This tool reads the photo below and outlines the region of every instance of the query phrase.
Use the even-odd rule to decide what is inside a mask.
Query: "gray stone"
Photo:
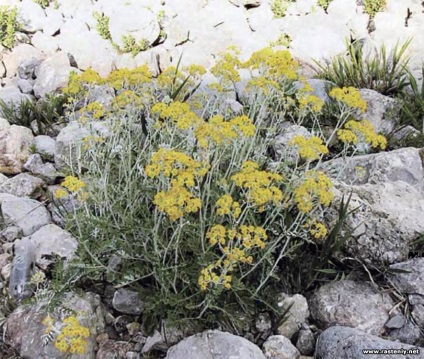
[[[398,329],[403,327],[406,323],[406,319],[403,315],[399,314],[397,314],[393,316],[386,322],[385,327],[391,329]]]
[[[18,44],[13,50],[13,51],[7,54],[3,58],[3,62],[7,72],[7,77],[11,78],[15,76],[20,65],[24,63],[31,62],[35,63],[43,59],[43,55],[39,50],[32,46],[27,44]]]
[[[410,321],[408,321],[402,328],[396,329],[391,330],[388,334],[388,338],[391,340],[411,345],[415,345],[419,342],[421,334],[420,328],[414,324]]]
[[[209,330],[204,332],[187,338],[182,341],[168,350],[166,358],[169,359],[197,359],[201,358],[206,359],[264,359],[266,358],[259,348],[252,343],[243,338],[227,333],[222,332],[215,330]]]
[[[28,236],[32,234],[45,225],[51,223],[51,216],[42,203],[36,201],[32,199],[22,198],[7,194],[0,194],[1,211],[6,224],[14,224],[22,229],[23,235]]]
[[[33,57],[27,60],[26,60],[19,65],[17,70],[18,72],[18,76],[22,79],[28,80],[31,79],[35,78],[35,72],[42,62],[42,59],[39,57]]]
[[[55,183],[56,178],[60,176],[59,172],[57,171],[52,163],[44,163],[40,155],[38,154],[34,154],[29,157],[27,162],[25,163],[24,168],[29,171],[33,174],[43,179],[46,183],[51,184]]]
[[[30,175],[26,173],[21,173],[11,178],[0,186],[0,193],[6,193],[14,195],[18,197],[27,197],[36,198],[40,196],[43,192],[42,188],[46,183],[41,179]]]
[[[23,166],[30,154],[29,149],[34,139],[31,130],[22,126],[11,125],[10,127],[5,126],[4,129],[0,130],[0,173],[11,174],[17,174],[22,172]]]
[[[34,86],[34,90],[35,96],[39,98],[44,96],[48,93],[54,92],[61,88],[66,86],[68,83],[71,70],[69,59],[65,52],[58,52],[43,62],[40,66],[37,74],[37,78]]]
[[[300,330],[296,344],[296,347],[302,355],[309,355],[313,353],[315,348],[315,339],[313,334],[311,330],[308,328],[309,329],[304,329]]]
[[[392,282],[397,289],[403,293],[408,294],[415,294],[424,295],[424,258],[414,258],[405,262],[393,264],[388,268],[397,271],[395,270],[405,271],[405,273],[400,272],[396,273],[390,273],[390,278]]]
[[[20,227],[12,225],[13,226],[9,226],[0,232],[2,236],[5,240],[9,242],[13,242],[18,239],[22,238],[23,232],[22,234],[22,230]]]
[[[122,288],[117,290],[114,294],[112,304],[115,310],[125,314],[133,315],[137,315],[141,314],[144,308],[144,304],[140,298],[139,293]]]
[[[34,141],[35,151],[42,156],[42,158],[48,159],[49,161],[53,161],[54,159],[55,145],[55,139],[49,136],[43,135],[39,135],[34,138]]]
[[[278,334],[282,335],[286,337],[291,340],[294,335],[298,333],[302,325],[308,318],[310,314],[308,304],[306,298],[299,294],[295,294],[295,295],[283,298],[283,299],[279,304],[283,313],[285,314],[283,321],[278,328]]]
[[[398,101],[387,96],[382,95],[376,91],[368,89],[360,89],[361,98],[367,102],[367,108],[364,113],[358,116],[358,119],[366,119],[373,125],[376,132],[386,134],[392,132],[396,124],[396,118],[399,112],[400,105]]]
[[[380,335],[385,332],[384,325],[389,318],[388,314],[394,304],[390,297],[386,294],[380,293],[376,287],[370,283],[361,283],[348,280],[330,283],[319,288],[317,292],[313,295],[309,303],[312,318],[319,324],[321,328],[325,329],[335,325],[341,325],[356,328],[371,334]]]
[[[31,94],[33,91],[34,82],[33,80],[29,80],[22,79],[18,80],[18,87],[21,92],[25,94]]]
[[[326,86],[330,86],[332,83],[328,81],[319,79],[308,79],[307,81],[310,86],[311,86],[313,90],[310,94],[315,96],[322,100],[322,101],[326,103],[331,100],[330,99],[328,95],[326,90]],[[304,84],[296,80],[293,84],[296,89],[299,90],[304,88]]]
[[[422,329],[424,329],[424,305],[415,305],[413,308],[411,313],[413,318],[418,326],[419,327]]]
[[[365,359],[371,356],[363,353],[363,349],[415,349],[418,354],[420,349],[405,344],[382,339],[378,337],[361,331],[357,329],[338,326],[337,326],[326,329],[319,337],[315,354],[316,357],[322,359],[332,359],[336,358],[341,359],[349,359],[353,358],[358,359]],[[402,358],[409,359],[413,359],[422,358],[422,355],[410,354],[406,354],[402,353]],[[384,359],[392,359],[394,354],[381,354],[373,356],[374,357]]]
[[[297,348],[291,343],[289,339],[281,335],[275,335],[268,338],[263,345],[263,349],[266,357],[273,359],[300,359],[300,354]]]

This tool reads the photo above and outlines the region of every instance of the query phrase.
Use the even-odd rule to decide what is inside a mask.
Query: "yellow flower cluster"
[[[112,71],[109,75],[104,81],[109,84],[116,90],[120,90],[124,88],[137,87],[146,83],[150,83],[152,79],[152,75],[147,65],[145,64],[132,70],[126,69],[120,69]]]
[[[90,336],[90,332],[88,328],[80,325],[78,320],[75,316],[71,316],[63,319],[63,326],[59,334],[55,340],[55,346],[59,351],[67,353],[76,354],[85,354],[88,343],[85,339]],[[52,317],[49,314],[42,322],[43,325],[47,327],[43,333],[48,334],[53,331],[54,322]]]
[[[178,129],[188,129],[192,126],[196,125],[200,120],[190,109],[190,105],[178,101],[174,101],[168,105],[161,102],[156,104],[151,108],[151,112],[158,114],[161,119],[167,119],[174,123]]]
[[[358,109],[362,113],[366,111],[367,105],[366,101],[361,98],[360,91],[353,87],[347,87],[339,88],[335,87],[330,91],[329,96],[335,99],[340,102],[344,103],[350,107],[354,109]]]
[[[305,109],[309,109],[313,112],[317,113],[321,111],[324,105],[324,103],[321,99],[314,95],[308,95],[304,96],[299,97],[299,107],[301,110]]]
[[[90,84],[94,85],[103,83],[102,79],[98,73],[90,68],[79,74],[75,72],[71,72],[69,81],[68,86],[62,89],[63,93],[68,95],[73,96],[77,95],[85,91],[84,84]]]
[[[265,248],[265,242],[268,238],[265,230],[261,227],[241,225],[239,230],[227,229],[221,225],[215,225],[208,230],[206,237],[212,246],[218,244],[224,256],[223,259],[220,259],[207,267],[202,269],[198,281],[198,283],[202,291],[206,290],[210,284],[218,285],[222,285],[227,289],[232,288],[230,283],[232,278],[229,274],[236,268],[238,263],[249,264],[253,264],[253,256],[249,255],[248,251],[254,248]],[[233,243],[236,238],[237,243]],[[237,246],[241,244],[242,248]]]
[[[314,220],[309,231],[313,237],[319,240],[325,238],[325,237],[327,234],[327,230],[324,224],[315,220]]]
[[[146,173],[151,179],[159,176],[161,172],[166,177],[172,177],[172,183],[174,184],[185,185],[191,187],[195,185],[195,176],[203,177],[208,172],[208,165],[203,164],[195,160],[189,156],[183,153],[178,151],[162,148],[151,156],[151,164],[147,165],[145,169]]]
[[[242,66],[241,61],[237,58],[238,51],[231,47],[233,53],[229,52],[219,54],[218,59],[215,64],[210,70],[213,75],[222,80],[223,85],[230,85],[241,80],[238,70]]]
[[[246,88],[246,91],[251,91],[252,88],[260,89],[264,94],[268,94],[270,91],[270,89],[278,90],[279,86],[277,82],[273,80],[269,79],[264,76],[258,76],[248,81]]]
[[[185,213],[195,213],[200,209],[201,205],[201,200],[195,196],[185,188],[181,185],[177,184],[173,184],[169,191],[162,191],[156,194],[154,198],[154,203],[161,212],[165,212],[169,217],[172,222],[184,216]]]
[[[104,107],[99,102],[95,101],[90,103],[84,108],[84,112],[88,112],[91,113],[91,114],[94,119],[99,119],[105,115]]]
[[[138,106],[142,105],[142,103],[141,99],[134,91],[130,90],[124,90],[112,100],[112,107],[115,111],[116,110],[122,109],[129,105],[138,107]]]
[[[277,82],[281,82],[282,79],[295,80],[297,77],[297,72],[299,65],[297,61],[295,61],[288,50],[279,50],[275,51],[270,47],[268,47],[252,54],[251,58],[243,64],[243,68],[249,68],[252,70],[259,69],[264,76]]]
[[[362,137],[366,143],[370,144],[374,148],[380,147],[381,149],[385,149],[387,145],[387,139],[382,135],[376,134],[374,127],[369,121],[365,120],[359,121],[351,120],[346,123],[345,128],[337,131],[337,135],[340,140],[345,143],[350,143],[349,142],[354,144],[358,143],[358,136]]]
[[[77,318],[73,316],[63,319],[64,327],[61,332],[58,336],[55,341],[55,347],[62,352],[68,352],[72,354],[83,354],[86,352],[86,348],[89,343],[84,339],[90,337],[90,332],[88,328],[80,325]]]
[[[223,215],[232,214],[232,216],[236,219],[240,216],[241,212],[241,208],[239,202],[233,200],[232,196],[228,194],[222,196],[217,200],[216,204],[217,210],[217,214],[222,216]]]
[[[154,203],[161,212],[165,212],[173,222],[178,219],[186,213],[190,213],[197,212],[201,206],[201,201],[184,187],[195,187],[195,176],[201,177],[205,176],[208,170],[208,166],[196,161],[188,155],[177,151],[164,149],[162,148],[151,157],[151,164],[147,165],[145,169],[147,175],[151,178],[158,177],[161,173],[166,177],[171,177],[171,188],[167,191],[161,191],[154,196]]]
[[[260,171],[258,163],[251,161],[246,161],[242,166],[241,171],[230,178],[237,186],[248,190],[247,192],[248,200],[255,205],[259,207],[260,212],[264,211],[266,203],[272,202],[275,204],[281,201],[283,197],[283,195],[280,189],[274,185],[272,185],[273,181],[282,181],[282,176],[278,174],[265,171]]]
[[[307,139],[300,135],[295,135],[289,144],[292,145],[297,146],[299,154],[304,159],[313,161],[319,158],[321,154],[327,154],[329,151],[327,147],[323,143],[321,139],[315,136],[313,136]]]
[[[86,186],[84,182],[73,176],[67,176],[63,182],[62,181],[61,186],[67,189],[72,193],[76,193]],[[69,193],[62,188],[58,188],[55,193],[55,197],[59,199],[67,196],[68,194]]]
[[[321,204],[328,207],[332,200],[334,195],[331,191],[332,185],[330,179],[322,172],[313,171],[309,171],[305,173],[306,179],[300,186],[295,189],[293,193],[295,201],[299,210],[304,213],[309,213],[313,208],[316,201]]]
[[[255,134],[256,128],[251,119],[244,115],[236,117],[226,122],[221,115],[216,115],[209,120],[209,122],[202,122],[196,127],[195,132],[196,139],[198,140],[199,147],[204,148],[208,148],[211,141],[212,142],[217,145],[224,144],[228,144],[230,140],[236,139],[239,135],[239,133],[247,137],[251,137]]]

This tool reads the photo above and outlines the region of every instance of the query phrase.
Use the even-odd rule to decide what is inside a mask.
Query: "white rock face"
[[[41,6],[33,1],[29,0],[23,0],[18,4],[18,9],[21,20],[22,26],[22,30],[29,32],[34,32],[42,30],[44,25],[46,21],[46,15],[44,11]]]
[[[55,91],[64,87],[68,84],[71,68],[67,54],[64,52],[58,52],[42,63],[39,68],[37,74],[37,78],[34,86],[34,90],[35,96],[39,98],[43,97],[47,94]]]
[[[145,40],[150,44],[154,43],[158,38],[160,33],[160,27],[155,14],[140,3],[134,2],[128,5],[122,5],[114,8],[110,14],[106,13],[109,17],[109,28],[112,39],[119,47],[123,48],[124,44],[123,37],[129,35],[134,37],[137,43],[141,41]]]
[[[40,32],[36,32],[33,36],[31,40],[33,46],[44,54],[48,56],[54,54],[59,48],[58,40],[57,37],[53,37],[47,34]]]
[[[43,34],[50,36],[52,36],[56,34],[60,29],[64,21],[63,17],[60,10],[52,8],[51,6],[50,6],[45,9],[45,12],[47,16],[43,25]]]
[[[0,173],[9,174],[17,174],[21,172],[24,164],[30,155],[29,150],[30,145],[33,143],[34,138],[30,129],[20,126],[13,125],[0,131]]]
[[[3,56],[3,62],[6,68],[7,77],[11,78],[16,75],[17,70],[21,63],[29,61],[30,59],[34,59],[36,61],[41,61],[44,57],[40,51],[34,47],[30,45],[26,44],[19,44],[14,48],[12,52],[8,53]]]

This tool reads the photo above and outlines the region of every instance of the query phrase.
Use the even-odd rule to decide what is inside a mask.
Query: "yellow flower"
[[[86,187],[86,185],[84,182],[73,176],[67,176],[63,182],[62,181],[61,185],[66,188],[71,192],[74,193],[79,191],[82,188]]]
[[[344,103],[350,107],[354,109],[358,109],[362,113],[366,111],[367,105],[366,101],[362,99],[360,95],[360,91],[353,87],[347,87],[339,88],[335,87],[330,91],[329,96],[334,98],[338,101]]]
[[[178,101],[174,101],[169,104],[162,103],[158,103],[154,105],[151,109],[152,114],[158,114],[160,119],[164,119],[168,120],[173,124],[179,129],[186,130],[193,126],[197,125],[200,121],[200,120],[195,113],[191,111],[190,107],[187,103],[183,103]]]
[[[55,191],[55,197],[58,199],[66,197],[68,194],[68,192],[62,188],[60,188]]]
[[[329,151],[327,147],[323,143],[321,139],[315,136],[313,136],[308,139],[302,136],[297,135],[290,141],[289,145],[294,145],[298,147],[299,155],[303,158],[307,160],[315,160],[319,158],[321,154],[327,154]]]
[[[324,224],[316,221],[317,220],[314,220],[310,229],[310,231],[311,235],[315,237],[317,239],[323,239],[327,234],[327,230]]]

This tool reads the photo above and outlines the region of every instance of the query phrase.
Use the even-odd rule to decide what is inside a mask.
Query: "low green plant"
[[[296,0],[273,0],[271,4],[271,9],[274,14],[274,17],[277,18],[281,18],[285,16],[285,13],[289,6],[291,2],[293,2]]]
[[[12,8],[9,6],[0,6],[0,44],[9,49],[12,49],[15,43],[15,34],[19,29],[19,24],[17,19],[18,15],[18,11],[16,6]]]
[[[270,42],[270,46],[273,47],[279,46],[283,46],[288,48],[290,45],[292,40],[290,36],[289,35],[285,33],[281,33],[277,40],[272,42]]]
[[[316,61],[318,68],[318,76],[332,82],[338,86],[352,86],[360,89],[365,88],[377,91],[384,95],[393,95],[400,94],[409,85],[408,68],[409,58],[406,52],[411,42],[411,38],[400,46],[398,42],[389,55],[384,45],[373,55],[365,57],[361,46],[358,42],[350,43],[347,40],[347,56],[338,56],[329,65],[323,65]]]
[[[123,45],[121,49],[122,52],[126,53],[130,53],[134,56],[138,54],[139,52],[147,50],[150,46],[150,45],[146,39],[142,39],[141,41],[137,42],[133,35],[124,35],[122,38]]]
[[[34,2],[38,4],[44,9],[48,7],[50,5],[51,1],[52,0],[33,0]]]
[[[363,3],[365,8],[365,12],[370,15],[370,17],[371,19],[375,17],[376,14],[384,9],[386,5],[386,0],[363,0]]]
[[[103,39],[108,40],[112,40],[111,35],[109,29],[109,17],[108,17],[102,13],[98,12],[93,12],[93,16],[97,21],[96,29],[99,34]]]
[[[128,287],[141,293],[146,305],[142,321],[150,332],[162,321],[169,323],[195,323],[216,328],[218,323],[231,332],[242,334],[246,323],[253,321],[258,312],[267,311],[279,319],[277,296],[285,269],[280,265],[292,252],[293,244],[315,239],[324,240],[328,234],[327,226],[323,222],[326,209],[332,201],[331,182],[317,167],[329,150],[323,141],[318,116],[311,124],[312,138],[295,136],[284,150],[297,152],[297,159],[289,161],[287,152],[278,159],[270,158],[269,151],[275,144],[279,128],[287,118],[301,122],[307,113],[320,113],[323,102],[309,93],[310,87],[297,91],[292,83],[305,80],[298,75],[299,66],[288,51],[268,49],[254,53],[248,61],[242,62],[234,51],[220,54],[210,72],[219,80],[209,86],[215,96],[199,97],[195,90],[205,70],[199,66],[169,67],[154,80],[146,65],[135,70],[117,69],[104,79],[91,70],[72,75],[68,87],[63,90],[76,103],[85,103],[79,122],[85,126],[100,120],[109,128],[108,135],[91,134],[83,142],[79,168],[85,168],[64,181],[62,190],[56,193],[57,200],[71,193],[79,198],[82,207],[67,217],[66,227],[80,242],[77,258],[59,276],[62,287],[107,282],[117,288]],[[223,96],[240,80],[240,68],[255,74],[246,87],[247,95],[242,113],[236,114],[221,109]],[[335,89],[332,95],[342,118],[334,128],[333,135],[345,125],[348,117],[365,106],[354,89]],[[90,88],[105,83],[117,92],[110,106],[88,101]],[[344,135],[346,144],[361,134],[353,124]],[[336,249],[336,235],[330,230],[329,243],[322,249],[324,257],[329,255],[324,248]],[[347,214],[343,204],[340,212]]]
[[[53,124],[58,123],[61,119],[64,113],[66,100],[66,95],[48,94],[46,97],[37,101],[25,100],[19,103],[0,101],[0,107],[4,118],[8,120],[10,123],[31,128],[31,124],[35,119],[37,127],[37,132],[40,134],[45,134],[50,129],[52,129]]]
[[[328,10],[327,9],[332,0],[318,0],[318,5],[321,6],[324,10]]]

